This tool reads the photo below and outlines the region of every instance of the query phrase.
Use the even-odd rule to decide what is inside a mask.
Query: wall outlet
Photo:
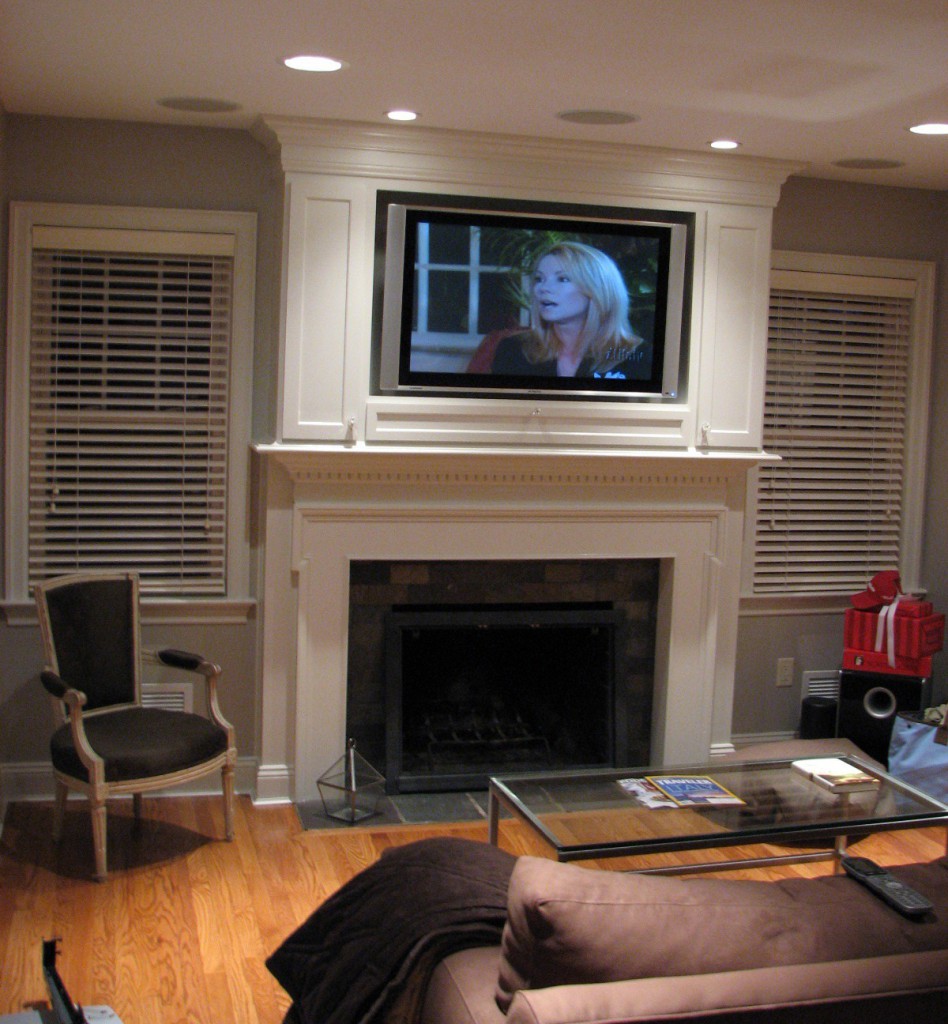
[[[795,659],[792,657],[777,658],[776,683],[776,687],[789,687],[793,685],[795,673]]]

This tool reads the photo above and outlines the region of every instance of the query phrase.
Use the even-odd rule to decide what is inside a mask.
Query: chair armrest
[[[56,700],[65,704],[68,709],[68,723],[72,732],[73,742],[80,759],[89,772],[91,784],[98,789],[103,783],[103,760],[93,749],[89,743],[85,732],[82,710],[87,703],[88,698],[84,692],[68,686],[58,674],[49,669],[41,671],[40,677],[44,687]]]
[[[206,679],[207,701],[211,719],[228,733],[230,747],[234,745],[234,732],[232,724],[224,717],[220,709],[217,691],[217,684],[222,675],[221,667],[198,654],[174,649],[164,649],[154,652],[154,657],[162,664],[202,674]]]
[[[40,676],[43,686],[51,696],[67,704],[70,710],[79,710],[87,704],[87,696],[83,692],[68,686],[60,676],[51,670],[47,669],[41,672]]]
[[[220,676],[221,668],[198,654],[176,649],[164,649],[155,652],[156,659],[163,664],[189,671],[198,672],[206,677]]]

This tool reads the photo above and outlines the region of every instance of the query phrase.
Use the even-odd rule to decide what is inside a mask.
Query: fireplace
[[[617,755],[617,720],[624,723],[625,688],[615,686],[615,638],[622,615],[610,606],[484,605],[473,607],[395,610],[386,617],[386,707],[385,775],[387,793],[485,788],[488,776],[504,772],[589,768],[627,763],[625,748]]]
[[[544,559],[357,561],[350,563],[346,731],[366,758],[386,775],[391,792],[479,787],[496,771],[646,763],[649,759],[660,563],[654,559]]]
[[[269,573],[262,630],[274,640],[265,646],[261,765],[257,777],[258,800],[280,799],[285,792],[300,801],[318,798],[317,779],[343,753],[356,714],[365,738],[356,742],[380,771],[384,769],[384,682],[372,696],[362,694],[353,679],[381,679],[382,639],[376,649],[360,640],[360,617],[367,616],[378,638],[384,635],[383,615],[396,605],[614,601],[582,580],[566,580],[560,597],[536,583],[539,576],[569,575],[575,564],[604,566],[641,561],[649,564],[656,583],[649,648],[647,746],[629,751],[629,760],[661,764],[692,764],[729,749],[745,475],[751,459],[601,456],[587,452],[546,454],[450,452],[285,450],[274,451],[268,480],[270,554],[277,550],[293,581],[288,589],[278,574]],[[437,599],[425,591],[442,569],[457,561],[468,566],[460,578]],[[515,586],[516,597],[476,591],[475,578],[494,571]],[[372,573],[387,562],[392,592],[373,610]],[[362,594],[363,606],[354,612],[350,592]],[[519,577],[507,571],[517,562]]]

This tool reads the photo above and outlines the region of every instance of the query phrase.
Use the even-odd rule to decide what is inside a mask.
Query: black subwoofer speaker
[[[895,715],[901,711],[917,711],[927,706],[931,690],[931,680],[922,677],[894,675],[843,670],[840,674],[840,684],[837,735],[850,739],[866,753],[883,764],[887,764],[889,743]]]

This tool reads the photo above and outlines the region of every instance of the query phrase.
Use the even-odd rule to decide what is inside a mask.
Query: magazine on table
[[[736,806],[745,804],[743,800],[708,776],[676,775],[663,775],[619,780],[619,784],[645,806],[651,807],[714,806]]]
[[[619,785],[628,793],[635,798],[637,802],[648,808],[666,808],[680,806],[659,789],[648,778],[627,778],[618,780]]]

